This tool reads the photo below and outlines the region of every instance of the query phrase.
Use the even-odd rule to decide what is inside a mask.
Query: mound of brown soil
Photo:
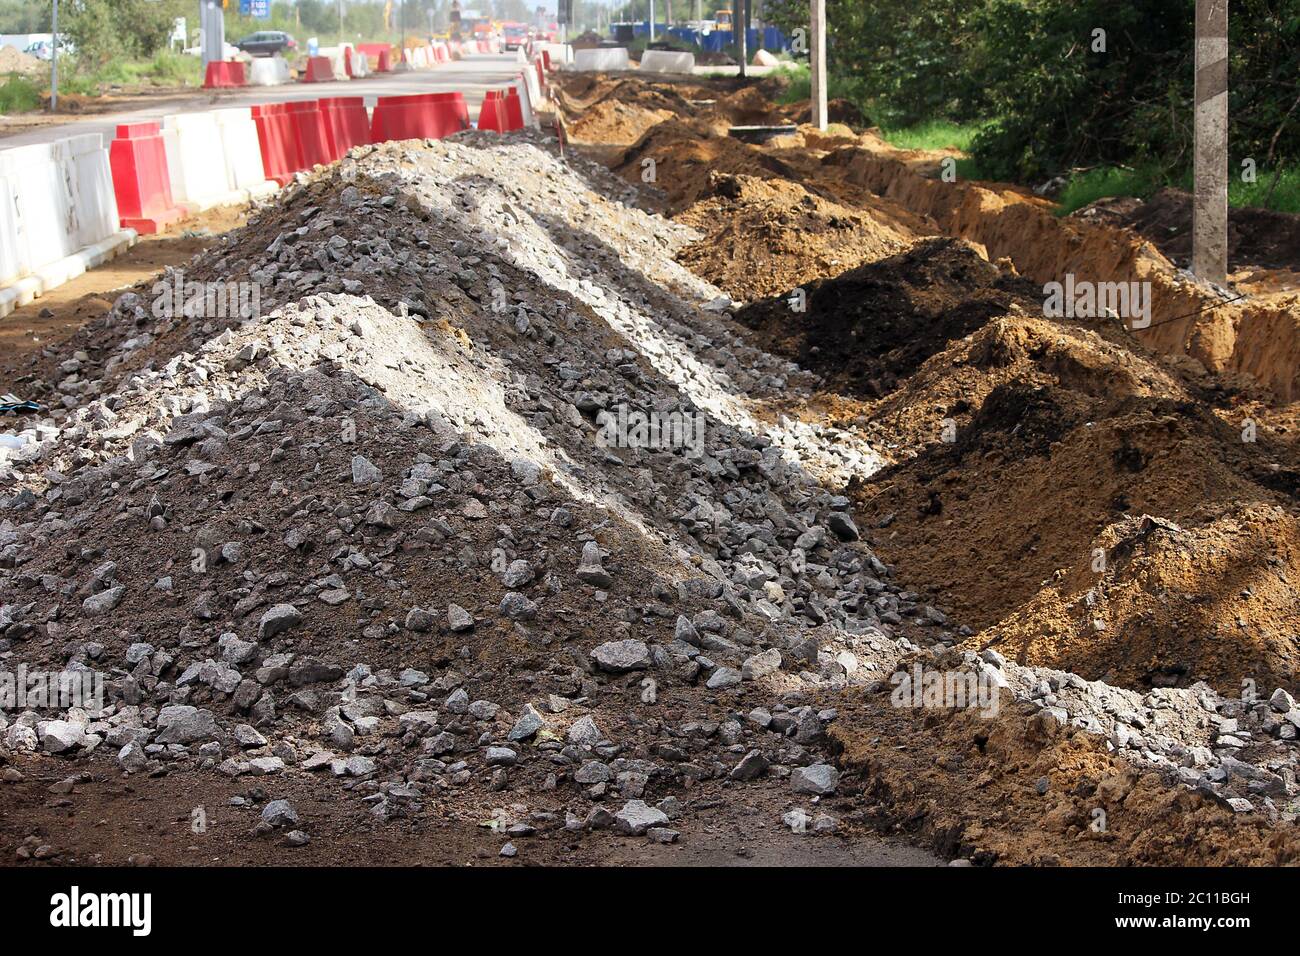
[[[932,357],[903,387],[870,411],[885,448],[894,447],[899,463],[849,490],[878,515],[877,548],[911,585],[936,596],[979,633],[971,644],[998,643],[1008,656],[1127,686],[1186,685],[1202,678],[1226,692],[1248,675],[1269,686],[1294,686],[1295,601],[1261,580],[1279,568],[1284,582],[1295,542],[1294,519],[1275,509],[1294,504],[1295,439],[1259,431],[1254,442],[1242,442],[1237,413],[1207,406],[1202,389],[1136,348],[1094,330],[1011,315],[996,320]],[[1182,565],[1164,551],[1160,560],[1133,562],[1134,521],[1145,514],[1194,529]],[[1257,588],[1256,615],[1242,616],[1242,587]],[[1225,519],[1241,503],[1254,503],[1244,517]],[[1241,528],[1231,548],[1224,520]]]
[[[798,181],[798,177],[794,170],[781,160],[754,146],[726,136],[710,136],[680,120],[671,120],[656,126],[621,155],[613,165],[614,171],[629,181],[643,184],[648,169],[653,169],[651,184],[664,191],[669,201],[669,212],[674,215],[712,193],[711,176],[713,172],[752,176],[767,179],[777,178]]]
[[[0,75],[7,75],[11,73],[18,73],[26,75],[34,75],[42,72],[47,68],[43,62],[37,58],[23,52],[11,45],[0,45]]]
[[[618,100],[604,100],[582,112],[578,120],[568,127],[569,136],[576,142],[627,146],[634,143],[650,129],[660,123],[675,117],[676,113],[665,109],[647,108],[643,106]]]
[[[837,98],[828,100],[827,118],[829,122],[842,124],[856,128],[864,128],[872,125],[871,121],[855,104],[848,100]],[[799,103],[784,108],[787,121],[802,125],[811,123],[811,104]]]
[[[737,312],[737,319],[757,332],[766,349],[795,358],[802,366],[821,373],[838,392],[878,397],[888,393],[932,355],[979,328],[995,316],[1005,315],[1014,303],[1032,304],[1033,288],[980,257],[971,246],[958,240],[930,239],[885,260],[860,266],[832,278],[810,282],[806,289],[806,310],[801,312],[790,295],[755,303]]]
[[[1300,579],[1300,518],[1279,508],[1256,505],[1233,510],[1201,527],[1184,530],[1171,523],[1136,517],[1110,526],[1095,540],[1094,554],[1105,553],[1105,563],[1082,562],[1043,589],[1019,611],[980,637],[1007,655],[1026,662],[1046,662],[1090,678],[1135,687],[1171,686],[1201,679],[1228,694],[1252,680],[1258,687],[1295,687],[1300,654],[1300,600],[1293,584]]]
[[[895,215],[884,207],[875,214],[849,208],[811,194],[798,183],[713,172],[708,180],[712,193],[675,217],[703,233],[705,237],[682,250],[677,259],[735,299],[744,301],[781,294],[805,283],[889,256],[905,248],[921,225],[912,217]]]

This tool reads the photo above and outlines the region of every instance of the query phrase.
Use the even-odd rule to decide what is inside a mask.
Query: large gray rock
[[[651,662],[649,648],[644,642],[633,639],[605,642],[591,650],[591,658],[599,669],[611,673],[624,673],[636,670],[649,669]]]
[[[528,703],[507,736],[509,741],[524,741],[535,735],[545,724],[545,720],[532,705]]]
[[[615,827],[619,832],[629,835],[644,835],[649,828],[664,826],[669,822],[668,816],[662,811],[647,804],[641,800],[630,800],[615,815]]]
[[[742,675],[745,680],[757,680],[776,672],[780,667],[782,659],[779,649],[770,648],[760,653],[752,656],[745,660],[742,666]]]
[[[98,616],[114,610],[121,602],[125,593],[125,585],[117,585],[85,599],[82,605],[83,611],[89,616]]]
[[[596,541],[587,541],[584,545],[579,566],[576,572],[577,577],[584,582],[600,588],[608,588],[612,583],[612,577],[603,567],[600,549]]]
[[[470,630],[474,627],[474,620],[471,614],[464,608],[452,602],[448,608],[448,625],[451,631],[458,633]]]
[[[592,717],[588,715],[581,718],[570,726],[566,734],[566,740],[571,744],[581,747],[593,747],[604,737],[602,733]]]
[[[258,640],[265,640],[277,634],[285,631],[302,622],[302,615],[294,605],[285,603],[273,606],[264,613],[259,621]]]
[[[214,715],[209,711],[200,709],[187,705],[173,705],[161,708],[157,720],[159,731],[156,737],[157,743],[172,744],[186,744],[213,739],[219,733]]]
[[[88,742],[84,724],[60,720],[38,722],[36,730],[40,745],[47,753],[60,754],[75,750]]]
[[[363,456],[357,455],[352,460],[352,475],[353,483],[357,485],[367,485],[377,483],[381,480],[382,474],[376,466]]]
[[[277,828],[299,824],[299,817],[293,806],[286,800],[281,799],[268,802],[264,808],[261,815],[264,822],[273,827]]]
[[[839,778],[839,772],[832,766],[825,764],[815,764],[808,767],[800,768],[791,774],[791,783],[793,790],[797,793],[816,795],[827,795],[833,793],[838,786]]]
[[[729,774],[730,779],[737,781],[750,781],[766,773],[769,767],[769,761],[759,750],[755,749],[748,752]]]

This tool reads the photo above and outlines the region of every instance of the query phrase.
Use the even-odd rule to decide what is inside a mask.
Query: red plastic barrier
[[[550,58],[549,51],[545,49],[540,51],[544,70],[550,71],[553,69]]]
[[[266,176],[284,186],[292,179],[294,173],[306,168],[300,143],[286,104],[267,104],[251,107],[252,116],[258,131],[259,144]]]
[[[539,88],[544,89],[546,86],[546,78],[541,58],[539,57],[533,60],[533,62],[538,76],[539,84]]]
[[[317,101],[324,119],[324,125],[328,138],[331,160],[339,159],[355,146],[371,143],[370,124],[363,96],[324,98]]]
[[[500,132],[506,131],[508,121],[506,114],[504,101],[500,91],[487,91],[480,110],[478,129]]]
[[[418,138],[440,138],[470,127],[468,111],[463,94],[456,92],[379,97],[371,120],[371,141],[376,143],[385,141]]]
[[[307,58],[306,67],[301,82],[320,82],[331,81],[335,79],[330,58],[318,56]]]
[[[120,124],[109,150],[112,179],[122,227],[135,229],[139,234],[153,234],[161,231],[169,224],[183,218],[185,212],[173,204],[164,145],[158,123]]]
[[[228,88],[245,86],[247,82],[245,64],[240,61],[212,61],[207,64],[204,83],[204,88]]]
[[[366,54],[369,59],[372,72],[392,72],[392,66],[391,47],[386,44],[374,43],[356,44],[357,50]]]
[[[524,128],[524,123],[522,107],[517,88],[511,85],[506,91],[504,101],[507,118],[507,130],[520,130]]]
[[[327,164],[333,161],[329,132],[327,130],[325,117],[316,100],[290,101],[284,104],[295,136],[299,145],[302,164],[301,169],[309,169],[318,164]]]

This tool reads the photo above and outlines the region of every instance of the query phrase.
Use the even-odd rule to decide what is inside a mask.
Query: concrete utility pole
[[[1227,280],[1228,163],[1228,0],[1197,0],[1195,27],[1195,115],[1193,234],[1192,272],[1198,277],[1221,285]]]
[[[54,0],[52,16],[51,67],[51,89],[50,110],[53,112],[57,111],[58,88],[58,74],[57,70],[59,43],[58,36],[58,0]]]
[[[655,38],[655,5],[654,0],[649,0],[649,42],[654,42]]]
[[[748,0],[736,0],[732,14],[732,21],[733,36],[737,46],[739,62],[739,76],[743,78],[747,76],[748,53],[746,24],[747,16]]]
[[[810,35],[811,117],[812,124],[820,130],[826,130],[828,120],[826,47],[826,23],[825,0],[810,0]]]

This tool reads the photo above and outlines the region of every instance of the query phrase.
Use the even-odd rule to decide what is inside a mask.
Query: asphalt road
[[[524,66],[513,53],[472,55],[434,69],[375,75],[359,80],[246,88],[235,90],[204,90],[160,100],[153,98],[147,108],[82,116],[68,116],[66,122],[7,132],[5,122],[0,117],[0,149],[58,140],[73,135],[102,132],[106,142],[112,139],[118,124],[160,120],[163,115],[228,107],[342,96],[364,96],[369,108],[379,96],[458,91],[464,94],[472,119],[476,118],[479,106],[487,90],[501,87],[519,74]]]

